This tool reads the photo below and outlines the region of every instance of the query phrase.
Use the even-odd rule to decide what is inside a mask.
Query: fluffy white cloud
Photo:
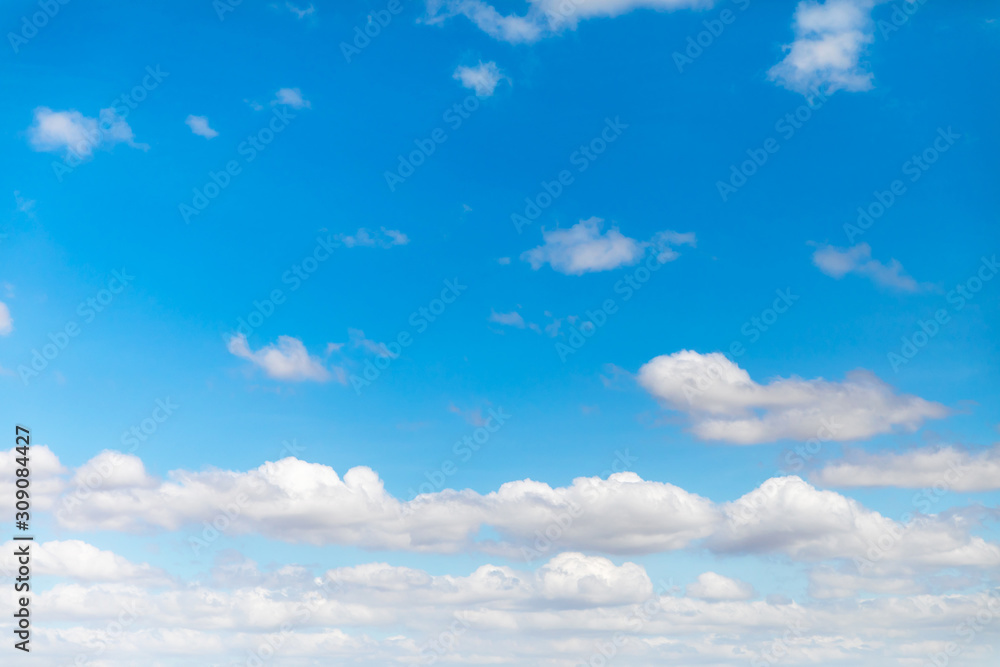
[[[8,307],[5,303],[0,302],[0,335],[9,335],[13,330],[13,320]]]
[[[815,481],[821,485],[847,488],[858,487],[944,488],[953,491],[966,492],[1000,490],[1000,443],[991,448],[975,452],[950,446],[921,448],[899,453],[889,452],[874,454],[853,454],[846,460],[832,461],[814,475]]]
[[[441,22],[455,16],[464,16],[493,38],[513,43],[534,42],[543,37],[556,34],[566,29],[574,29],[580,20],[596,17],[613,17],[638,9],[672,10],[687,8],[706,8],[712,6],[712,0],[529,0],[529,9],[525,15],[503,14],[485,0],[428,0],[428,22]]]
[[[568,229],[542,230],[544,244],[521,254],[521,259],[530,263],[535,271],[548,262],[555,271],[570,275],[609,270],[636,263],[645,253],[647,247],[652,248],[660,262],[671,261],[679,256],[672,246],[683,244],[694,246],[696,242],[694,233],[681,234],[671,231],[659,231],[650,242],[644,242],[625,236],[615,226],[602,234],[603,219],[593,217],[582,221]]]
[[[813,0],[799,2],[795,12],[793,27],[796,39],[786,47],[786,57],[769,71],[769,78],[788,89],[804,94],[817,92],[830,93],[840,89],[851,91],[862,91],[872,88],[872,74],[860,63],[865,47],[874,40],[874,23],[870,14],[877,0],[827,0],[821,3]]]
[[[311,380],[321,382],[328,381],[332,377],[330,372],[319,358],[310,355],[301,341],[291,336],[279,336],[277,344],[267,345],[256,351],[251,351],[245,334],[239,334],[231,337],[228,343],[228,351],[238,357],[246,359],[262,369],[271,378],[280,380],[295,381]]]
[[[201,116],[190,115],[186,118],[185,122],[194,134],[210,139],[218,136],[218,132],[210,127],[207,117]]]
[[[891,259],[887,265],[871,258],[871,247],[866,243],[861,243],[849,248],[841,248],[827,245],[819,247],[812,256],[813,263],[826,275],[839,279],[850,273],[854,273],[868,278],[878,285],[906,292],[916,292],[922,288],[913,278],[906,274],[902,266],[897,260]]]
[[[499,313],[492,309],[488,321],[507,326],[513,326],[519,328],[525,328],[526,324],[521,314],[516,311],[512,311],[507,313]]]
[[[705,572],[699,576],[695,582],[687,586],[687,595],[698,599],[719,601],[726,600],[747,600],[755,597],[755,592],[752,586],[745,582],[727,577],[713,572]]]
[[[846,441],[866,438],[898,429],[913,431],[928,419],[942,418],[950,412],[945,406],[912,395],[900,394],[869,371],[860,370],[849,372],[842,383],[822,379],[776,378],[763,385],[753,381],[747,372],[720,353],[703,354],[685,350],[655,358],[640,368],[637,379],[645,389],[671,409],[687,413],[692,423],[692,432],[700,438],[744,445],[787,439],[799,440]]]
[[[833,559],[848,559],[858,564],[858,573],[906,571],[899,568],[1000,567],[1000,546],[970,535],[968,523],[959,515],[919,517],[915,508],[906,521],[895,521],[865,507],[855,500],[830,491],[818,490],[796,476],[770,479],[755,490],[723,506],[727,519],[706,542],[710,549],[724,553],[781,553],[800,561],[819,561]]]
[[[474,90],[477,97],[488,97],[493,95],[496,87],[502,79],[508,79],[501,72],[495,62],[480,63],[475,67],[459,66],[453,74],[453,78],[461,82],[464,87]]]
[[[34,110],[34,122],[28,129],[27,134],[29,143],[34,150],[42,152],[55,152],[79,159],[89,158],[97,148],[108,149],[119,143],[124,143],[134,148],[148,150],[148,145],[135,143],[132,129],[122,117],[118,116],[113,108],[101,109],[97,118],[88,117],[75,110],[63,111],[54,111],[47,107],[39,107]]]
[[[422,664],[445,657],[457,664],[508,663],[552,666],[587,663],[620,632],[627,638],[616,645],[615,664],[635,666],[670,664],[718,666],[766,661],[778,638],[783,638],[782,664],[822,664],[879,667],[886,664],[919,665],[947,646],[978,612],[1000,613],[998,594],[902,595],[890,592],[877,598],[830,603],[700,600],[675,594],[664,581],[654,587],[642,566],[564,552],[533,572],[485,563],[466,574],[434,574],[418,569],[377,562],[325,570],[318,579],[310,568],[292,564],[265,570],[236,553],[219,559],[210,575],[157,590],[127,583],[61,584],[35,593],[32,603],[47,623],[38,627],[33,639],[53,664],[70,664],[76,655],[95,656],[96,647],[108,647],[100,654],[101,664],[115,667],[138,664],[189,665],[193,657],[215,664],[245,663],[252,652],[285,666],[304,667],[319,660],[339,664]],[[962,663],[975,667],[994,664],[990,644],[997,632],[990,622],[980,622],[976,641],[963,646]],[[0,588],[0,605],[14,607],[12,586]]]
[[[32,445],[30,450],[31,490],[31,505],[38,510],[48,510],[52,508],[55,501],[67,486],[64,476],[67,471],[61,464],[55,453],[47,445]],[[0,453],[0,497],[14,498],[16,488],[15,483],[16,479],[15,470],[20,466],[15,462],[19,455],[15,447]]]
[[[282,88],[277,91],[275,100],[272,101],[272,104],[282,104],[290,106],[296,109],[307,108],[311,108],[311,102],[304,98],[299,88]]]
[[[78,540],[35,542],[31,550],[32,574],[64,577],[83,582],[111,582],[141,584],[154,586],[170,583],[165,572],[146,563],[136,564],[113,552],[99,549],[91,544]],[[19,542],[7,541],[0,553],[0,568],[5,572],[14,572],[17,568],[17,560],[14,554]]]
[[[388,229],[382,226],[379,232],[372,232],[365,228],[359,228],[354,235],[340,234],[336,238],[348,248],[359,247],[376,247],[387,248],[399,245],[405,245],[409,243],[409,239],[407,235],[398,230]]]

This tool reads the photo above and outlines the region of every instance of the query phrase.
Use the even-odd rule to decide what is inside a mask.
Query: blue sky
[[[761,658],[800,615],[812,628],[780,659],[787,664],[931,664],[955,639],[955,625],[997,583],[998,365],[997,107],[995,7],[983,4],[856,0],[804,2],[653,0],[555,2],[231,3],[201,1],[142,6],[67,3],[32,31],[37,2],[7,2],[0,136],[8,211],[0,221],[0,387],[9,420],[29,426],[49,465],[37,463],[39,571],[38,659],[56,665],[88,649],[67,627],[93,639],[107,622],[75,616],[70,591],[122,601],[138,595],[151,609],[100,659],[128,665],[138,651],[167,666],[187,659],[162,633],[183,631],[209,664],[242,664],[270,627],[224,611],[173,617],[168,598],[194,590],[236,610],[254,585],[293,600],[304,595],[310,578],[335,569],[358,586],[351,614],[330,605],[296,630],[274,664],[313,664],[332,653],[355,664],[477,663],[579,665],[662,578],[680,587],[613,657],[618,664],[744,664]],[[486,565],[519,574],[525,598],[514,604],[500,593],[428,602],[414,576],[463,577]],[[596,498],[540,559],[519,556],[585,484],[593,479]],[[852,559],[915,508],[927,515],[864,577]],[[191,544],[241,485],[255,478],[233,524],[202,549]],[[466,611],[482,615],[447,653],[428,648],[437,632]],[[990,664],[995,625],[960,646],[964,664]],[[953,463],[965,471],[927,511],[914,495],[938,482]],[[946,605],[944,621],[892,612],[919,597]],[[737,512],[770,479],[778,489],[744,526]],[[547,635],[532,628],[560,607],[580,610]],[[900,630],[899,640],[874,641],[869,628],[884,623]],[[694,634],[674,630],[687,612],[705,619]],[[476,452],[457,448],[463,438],[485,438]],[[122,433],[148,429],[134,450]],[[415,622],[389,609],[423,610]],[[855,618],[830,626],[836,608]],[[66,504],[84,485],[88,499]],[[279,611],[260,610],[280,628]]]

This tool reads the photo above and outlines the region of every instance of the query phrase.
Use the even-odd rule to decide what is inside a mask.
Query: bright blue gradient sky
[[[0,391],[8,420],[27,425],[63,464],[61,495],[75,488],[71,473],[105,450],[127,451],[121,434],[152,415],[158,399],[180,406],[134,451],[152,480],[175,471],[249,471],[290,455],[344,474],[359,465],[375,470],[389,496],[408,502],[451,459],[457,467],[441,487],[485,495],[520,479],[566,488],[578,477],[607,477],[619,451],[641,480],[667,483],[722,505],[752,491],[770,478],[798,474],[818,493],[835,493],[894,520],[912,509],[922,482],[904,483],[907,457],[938,453],[997,466],[1000,280],[987,280],[960,311],[953,292],[1000,250],[995,158],[999,150],[996,5],[967,2],[883,3],[826,0],[818,34],[839,36],[846,65],[809,70],[794,58],[811,2],[627,2],[618,16],[596,15],[522,39],[491,35],[492,24],[467,18],[476,2],[409,3],[348,63],[341,48],[385,3],[240,3],[220,17],[210,1],[167,3],[67,3],[28,41],[0,49],[5,102],[0,108],[0,177],[8,203],[1,224]],[[376,561],[461,577],[485,563],[535,571],[542,563],[464,548],[420,552],[330,538],[316,543],[246,526],[193,555],[189,543],[201,519],[147,529],[55,519],[59,494],[36,520],[40,540],[79,540],[183,579],[202,581],[219,558],[250,558],[264,570],[300,563],[314,573]],[[769,406],[679,405],[664,397],[673,371],[643,382],[644,364],[688,349],[696,366],[736,342],[746,349],[734,362],[761,387],[780,377],[809,397],[823,379],[835,390],[810,406],[844,398],[848,416],[871,410],[884,424],[829,443],[801,468],[789,469],[787,452],[807,440],[775,426],[751,444],[698,431],[705,417],[765,417]],[[761,605],[769,594],[787,595],[808,610],[831,603],[809,586],[810,572],[838,559],[710,546],[711,538],[676,549],[621,551],[585,544],[567,551],[643,565],[653,582],[670,577],[683,588],[706,570],[753,584]],[[147,68],[167,73],[123,119],[132,137],[104,136],[70,172],[61,167],[74,131],[147,79]],[[998,484],[951,490],[933,509],[954,511],[970,538],[995,546]],[[882,574],[918,580],[933,594],[970,595],[996,584],[996,566],[960,564]],[[875,374],[886,397],[917,397],[941,410],[895,418],[853,392],[846,375],[859,369]],[[618,308],[579,350],[561,359],[572,322],[611,298]],[[575,664],[539,638],[537,653],[515,659],[496,637],[455,659],[492,655],[521,664]],[[863,653],[826,653],[818,664],[905,664],[910,639]],[[390,190],[384,175],[439,127],[448,136],[413,174]],[[518,230],[510,219],[565,169],[574,179],[536,220]],[[894,368],[890,356],[942,308],[949,320],[911,360]],[[906,189],[863,236],[844,231],[897,178]],[[480,427],[491,408],[511,417],[467,462],[452,447]],[[205,209],[186,221],[181,209],[232,160],[240,170]],[[680,73],[673,57],[725,10],[733,20]],[[410,316],[440,295],[447,279],[468,287],[421,333]],[[33,355],[72,320],[81,330],[37,375],[27,373]],[[232,331],[276,289],[285,299],[240,347]],[[98,295],[115,270],[135,276],[91,321],[77,307]],[[572,155],[599,135],[610,119],[624,129],[581,173]],[[833,473],[845,461],[866,461],[885,482],[853,488]],[[768,157],[736,192],[721,198],[718,186],[750,153]],[[665,248],[669,259],[628,300],[617,285]],[[298,288],[288,272],[314,253],[319,237],[339,245]],[[799,297],[765,332],[748,335],[780,290]],[[277,115],[288,122],[250,162],[243,143]],[[951,135],[938,159],[914,180],[904,163]],[[6,2],[3,25],[17,34],[36,3]],[[402,621],[379,627],[342,627],[349,634],[422,636]],[[745,664],[762,649],[722,659],[692,640],[699,664]],[[546,1],[496,6],[540,26]],[[377,360],[389,366],[358,393],[349,379]],[[349,660],[386,665],[407,655],[357,651]],[[693,664],[637,651],[621,664]],[[817,107],[797,130],[778,123],[810,101]],[[414,340],[397,358],[379,351],[402,332]],[[476,108],[455,128],[443,114],[462,101]],[[46,634],[41,645],[73,655],[70,640]],[[883,27],[905,5],[913,14],[897,31]],[[483,526],[476,540],[510,538],[501,528]],[[197,135],[184,120],[204,116],[212,131]],[[844,604],[896,591],[854,590]],[[558,248],[563,232],[594,245]],[[90,626],[53,613],[51,626]],[[693,236],[658,246],[661,231]],[[43,587],[53,596],[67,583],[54,576]],[[282,339],[309,357],[285,358]],[[533,265],[526,253],[541,246],[545,261]],[[581,270],[558,264],[564,250]],[[236,659],[219,649],[212,665]],[[150,648],[165,665],[177,656]],[[487,86],[463,85],[462,71]],[[914,660],[945,649],[929,645]]]

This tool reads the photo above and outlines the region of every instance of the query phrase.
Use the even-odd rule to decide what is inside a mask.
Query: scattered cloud
[[[367,338],[363,330],[351,328],[348,332],[350,342],[353,347],[374,355],[385,358],[394,358],[398,355],[392,353],[386,345]]]
[[[480,61],[478,65],[473,67],[459,66],[453,74],[453,78],[459,81],[465,87],[473,90],[478,97],[489,97],[493,95],[497,85],[502,80],[510,81],[509,77],[502,74],[495,62],[484,63]]]
[[[306,9],[302,9],[289,2],[286,2],[286,8],[300,20],[304,19],[307,16],[314,14],[315,10],[314,6],[310,3]]]
[[[219,133],[210,127],[208,119],[203,116],[190,115],[184,120],[194,134],[210,139],[216,137]]]
[[[303,98],[300,88],[282,88],[277,91],[275,100],[272,101],[272,104],[281,104],[290,106],[296,109],[311,108],[311,102]]]
[[[695,245],[696,241],[694,233],[681,234],[671,231],[661,231],[654,236],[652,241],[644,242],[625,236],[615,226],[602,234],[604,219],[594,217],[581,221],[568,229],[542,230],[544,244],[521,254],[521,259],[530,263],[535,271],[548,262],[555,271],[570,275],[609,270],[636,263],[645,253],[647,248],[652,248],[660,262],[671,261],[679,256],[672,246],[683,244]]]
[[[267,376],[274,379],[290,381],[311,381],[324,382],[331,379],[331,374],[319,358],[310,355],[301,341],[291,336],[279,336],[277,344],[267,345],[256,351],[251,351],[245,334],[239,334],[231,337],[228,343],[228,349],[231,354],[249,361],[263,370]]]
[[[872,75],[860,61],[864,51],[874,38],[874,23],[870,14],[877,0],[828,0],[822,3],[811,0],[805,0],[797,5],[793,22],[795,40],[785,47],[786,55],[782,61],[770,69],[769,78],[785,88],[804,94],[819,92],[828,94],[837,90],[862,91],[872,89]]]
[[[886,452],[871,454],[860,452],[851,452],[846,459],[829,462],[812,477],[820,485],[847,488],[867,487],[934,488],[941,486],[957,492],[1000,491],[1000,443],[990,448],[977,451],[961,449],[953,446],[927,447],[901,452]]]
[[[951,412],[944,406],[909,394],[900,394],[869,371],[860,370],[849,372],[842,383],[822,379],[776,378],[763,385],[753,381],[747,372],[720,353],[701,354],[694,351],[683,351],[657,357],[640,368],[638,378],[640,385],[671,409],[686,413],[692,422],[691,430],[698,438],[747,445],[787,439],[804,441],[811,439],[846,441],[862,439],[900,429],[912,432],[926,420],[943,418]]]
[[[336,238],[348,248],[359,247],[376,247],[387,248],[399,245],[405,245],[409,243],[409,239],[407,235],[398,230],[388,229],[382,226],[380,232],[371,232],[365,228],[359,228],[354,235],[339,234]]]
[[[498,264],[503,265],[508,265],[512,262],[510,257],[501,257],[497,259]]]
[[[503,14],[492,5],[482,0],[427,0],[428,22],[439,23],[456,16],[464,16],[482,30],[496,39],[512,43],[530,43],[545,37],[557,34],[567,29],[575,29],[579,20],[596,17],[613,17],[638,9],[672,10],[687,8],[709,8],[712,4],[711,0],[571,0],[529,0],[529,9],[525,15]]]
[[[101,109],[97,118],[88,117],[75,110],[55,111],[47,107],[39,107],[34,110],[34,120],[27,133],[29,143],[34,151],[61,153],[66,157],[74,157],[80,159],[90,158],[96,149],[109,149],[120,143],[125,143],[131,147],[146,150],[150,146],[134,142],[133,131],[123,117],[119,116],[113,108]]]
[[[821,246],[813,253],[812,261],[826,275],[839,279],[850,273],[861,275],[866,277],[879,286],[906,292],[913,292],[929,288],[929,286],[922,287],[913,278],[906,274],[901,264],[893,258],[887,265],[871,258],[871,247],[866,243],[861,243],[849,248],[841,248],[827,245]]]
[[[23,197],[20,192],[15,190],[14,193],[15,201],[17,210],[30,218],[34,218],[36,201]]]
[[[695,582],[687,586],[686,592],[688,596],[704,600],[717,601],[739,601],[748,600],[756,596],[752,586],[745,582],[727,577],[713,572],[705,572],[699,576]]]
[[[516,311],[512,311],[508,313],[499,313],[492,309],[488,321],[507,326],[511,326],[524,329],[526,325],[524,320],[520,313]]]

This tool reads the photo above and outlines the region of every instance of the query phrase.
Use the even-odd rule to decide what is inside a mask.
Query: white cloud
[[[484,63],[480,61],[478,65],[473,67],[459,66],[453,74],[453,78],[461,82],[464,87],[474,90],[478,97],[488,97],[493,95],[496,87],[502,79],[510,80],[502,74],[495,62]]]
[[[713,572],[705,572],[699,576],[695,582],[687,586],[686,592],[688,596],[704,600],[721,601],[747,600],[756,596],[753,586],[745,582],[727,577]]]
[[[492,5],[482,0],[428,0],[428,22],[437,23],[459,15],[464,16],[489,35],[497,39],[513,43],[532,42],[568,29],[575,29],[579,20],[596,17],[613,17],[638,9],[672,10],[687,8],[709,8],[712,4],[711,0],[529,0],[529,9],[525,15],[503,14]]]
[[[270,378],[291,381],[302,381],[309,380],[323,382],[330,380],[332,375],[319,358],[310,355],[301,341],[291,336],[279,336],[277,344],[265,346],[256,351],[251,351],[245,334],[239,334],[231,337],[228,343],[228,351],[238,357],[246,359],[262,369]]]
[[[813,263],[826,275],[839,279],[850,273],[854,273],[868,278],[878,285],[889,288],[909,292],[915,292],[921,289],[920,285],[904,271],[902,266],[896,259],[891,259],[887,265],[871,258],[871,247],[866,243],[861,243],[849,248],[841,248],[827,245],[819,247],[812,256]]]
[[[385,358],[393,358],[398,355],[393,354],[385,343],[380,343],[367,338],[363,330],[351,328],[349,328],[348,333],[349,339],[353,347],[361,349],[371,354]]]
[[[13,321],[8,306],[4,303],[0,301],[0,335],[7,336],[13,331]]]
[[[849,455],[848,459],[829,462],[813,476],[820,485],[846,488],[859,487],[944,488],[952,491],[967,492],[1000,490],[1000,443],[988,449],[977,451],[962,450],[952,446],[919,448],[904,452],[888,452],[873,454],[858,453]]]
[[[29,217],[34,217],[34,209],[36,205],[36,201],[23,197],[19,191],[15,190],[14,194],[17,210],[25,214]]]
[[[128,123],[111,108],[101,109],[97,118],[88,117],[75,110],[63,111],[54,111],[47,107],[39,107],[34,110],[34,122],[28,129],[28,141],[33,149],[40,152],[55,152],[82,159],[91,157],[95,149],[108,149],[119,143],[125,143],[133,148],[148,149],[148,145],[136,143],[132,130]]]
[[[164,572],[145,563],[136,564],[113,552],[99,549],[88,543],[78,540],[35,542],[31,550],[33,574],[64,577],[84,582],[115,582],[152,585],[161,585],[170,582]],[[0,567],[5,571],[16,570],[15,548],[20,543],[12,540],[4,544],[0,553]]]
[[[377,232],[372,232],[365,228],[359,228],[354,235],[341,234],[336,238],[348,248],[357,247],[376,247],[387,248],[399,245],[405,245],[409,243],[409,239],[407,235],[398,230],[388,229],[385,227],[381,227],[381,233]]]
[[[872,74],[861,64],[861,58],[867,45],[874,40],[874,25],[871,15],[876,0],[827,0],[823,3],[806,0],[797,5],[793,25],[795,40],[786,47],[786,57],[769,71],[770,79],[791,90],[804,94],[817,92],[831,93],[837,90],[862,91],[872,88]]]
[[[516,310],[508,313],[499,313],[492,309],[488,321],[508,326],[513,326],[519,328],[525,328],[525,323],[523,317]]]
[[[277,91],[275,100],[271,104],[282,104],[290,106],[296,109],[307,108],[311,108],[311,102],[303,98],[300,88],[282,88]]]
[[[523,253],[520,259],[530,262],[532,268],[536,270],[548,262],[554,270],[565,274],[578,275],[588,272],[610,270],[620,266],[637,262],[644,253],[643,245],[634,239],[626,237],[613,227],[605,233],[601,233],[603,219],[592,217],[568,228],[542,232],[545,244]]]
[[[292,13],[296,15],[297,19],[301,20],[307,16],[312,15],[315,11],[315,7],[310,3],[307,8],[303,9],[296,6],[289,2],[286,2],[286,8]]]
[[[210,139],[216,137],[219,133],[210,127],[207,117],[201,116],[189,115],[185,121],[194,134]]]
[[[692,423],[692,432],[700,438],[744,445],[787,439],[797,440],[844,441],[862,439],[900,429],[913,432],[927,419],[941,418],[950,413],[945,406],[912,395],[900,394],[869,371],[859,370],[849,372],[842,383],[822,379],[776,378],[763,385],[753,381],[747,372],[720,353],[705,354],[684,350],[655,358],[641,367],[638,374],[639,383],[668,407],[688,414]]]

